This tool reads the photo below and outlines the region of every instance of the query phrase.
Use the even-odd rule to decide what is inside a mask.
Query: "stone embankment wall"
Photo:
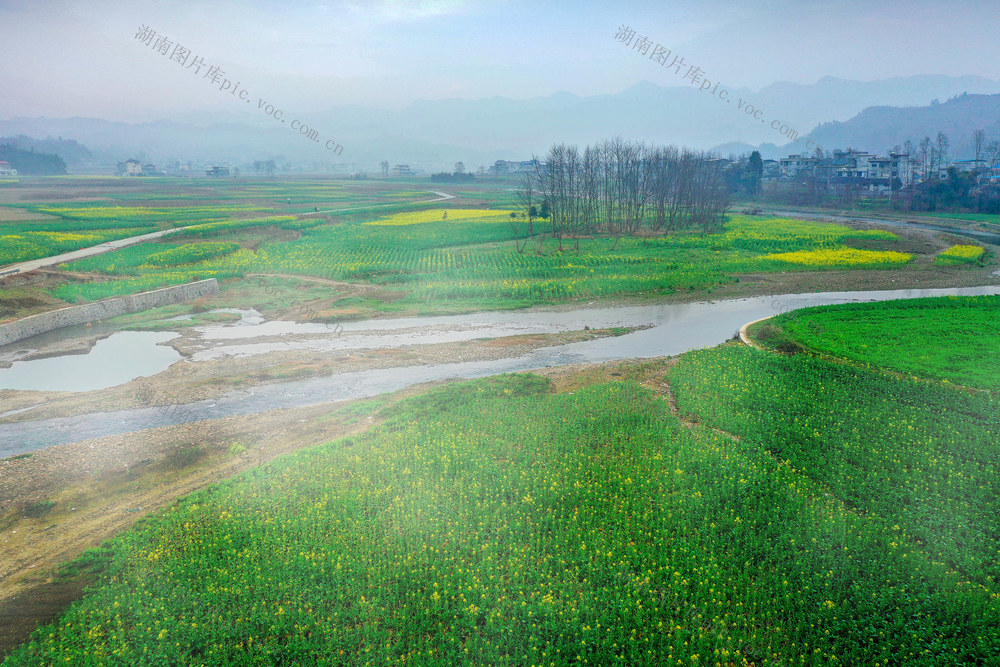
[[[213,278],[122,297],[117,297],[79,306],[72,306],[27,317],[0,326],[0,345],[13,343],[32,336],[66,326],[77,325],[101,320],[120,315],[162,306],[193,299],[219,292],[218,281]]]

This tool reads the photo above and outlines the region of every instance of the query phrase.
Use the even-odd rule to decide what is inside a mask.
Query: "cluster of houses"
[[[837,151],[827,157],[820,158],[803,155],[792,155],[779,160],[763,160],[762,179],[768,181],[795,180],[807,177],[815,177],[829,184],[852,182],[866,186],[873,191],[888,191],[896,178],[895,188],[905,187],[912,184],[916,175],[915,162],[909,155],[892,153],[887,156],[880,156],[859,151],[849,150],[845,152]],[[544,164],[540,165],[537,160],[514,161],[498,160],[485,171],[487,175],[499,178],[516,176],[523,173],[535,173],[540,167],[544,171]],[[722,158],[718,161],[728,165],[737,161]]]
[[[160,176],[165,174],[157,170],[155,165],[150,163],[144,164],[135,159],[130,159],[118,163],[118,174],[124,176]]]
[[[828,186],[853,185],[873,193],[883,193],[908,187],[924,179],[916,159],[909,154],[892,152],[884,156],[848,148],[845,152],[838,150],[821,157],[795,153],[779,160],[768,159],[762,161],[762,180],[774,182],[813,179]],[[956,160],[948,164],[936,166],[930,178],[947,178],[948,169],[976,173],[980,183],[1000,185],[1000,165],[991,165],[987,160]],[[487,168],[479,167],[479,175],[497,178],[514,178],[526,173],[532,174],[545,170],[545,164],[535,159],[518,161],[498,160]],[[152,164],[144,164],[134,158],[118,163],[118,174],[125,176],[162,176],[167,174]],[[419,175],[421,170],[412,168],[407,164],[395,164],[385,175],[395,177],[407,177]],[[210,165],[205,168],[206,175],[219,177],[239,174],[237,170],[224,166]],[[193,164],[176,163],[167,166],[172,175],[193,175]],[[17,171],[8,163],[0,161],[0,176],[16,175]],[[719,162],[730,164],[733,160],[720,157]],[[355,170],[354,165],[341,165],[342,169]]]
[[[778,160],[768,159],[762,161],[762,180],[774,182],[801,180],[811,178],[828,186],[854,185],[873,193],[883,193],[908,187],[924,180],[916,158],[905,153],[890,152],[887,156],[850,149],[844,151],[836,150],[822,157],[796,154]],[[946,179],[949,168],[977,173],[980,181],[1000,185],[1000,165],[991,165],[985,160],[957,160],[947,164],[936,166],[932,177]],[[523,173],[535,173],[540,167],[543,171],[545,166],[536,160],[514,161],[498,160],[484,171],[484,175],[500,178],[515,177]],[[720,157],[719,162],[731,164],[737,161]]]
[[[764,160],[763,178],[775,180],[797,180],[810,177],[828,185],[850,184],[860,186],[872,192],[887,192],[892,189],[904,188],[929,179],[947,179],[949,169],[977,174],[979,184],[1000,184],[1000,164],[992,165],[986,160],[955,160],[946,164],[935,165],[929,174],[922,174],[917,160],[912,155],[891,152],[885,156],[849,149],[845,151],[835,151],[826,157],[812,157],[804,155],[791,155],[779,160]]]
[[[135,177],[167,176],[168,172],[157,168],[155,164],[149,163],[143,163],[136,159],[129,159],[117,164],[119,176]],[[196,170],[191,162],[183,164],[176,161],[168,165],[169,175],[192,176]],[[225,177],[238,174],[238,169],[231,169],[227,166],[210,165],[205,168],[206,176]]]
[[[0,160],[0,176],[17,176],[17,171],[10,163],[6,161]]]
[[[845,151],[835,151],[826,157],[813,157],[797,154],[778,160],[764,160],[764,179],[794,180],[810,176],[829,185],[846,184],[860,185],[873,192],[882,192],[907,187],[913,184],[917,173],[915,160],[906,153],[890,153],[885,156],[849,149]]]
[[[498,160],[486,170],[488,175],[499,178],[514,176],[524,173],[536,173],[539,167],[538,160],[533,159],[522,161],[514,161]]]

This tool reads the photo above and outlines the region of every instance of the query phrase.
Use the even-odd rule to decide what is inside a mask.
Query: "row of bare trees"
[[[558,240],[561,251],[563,238],[574,239],[578,248],[580,236],[605,234],[617,236],[636,235],[643,231],[667,232],[700,225],[706,232],[720,229],[732,200],[724,179],[725,164],[709,154],[670,146],[655,146],[615,138],[584,147],[582,151],[574,145],[556,144],[549,149],[544,161],[534,160],[535,171],[523,174],[516,202],[527,220],[524,239],[518,235],[517,248],[521,253],[534,233],[534,220],[542,205],[548,212],[552,235]]]
[[[902,152],[914,158],[917,173],[925,180],[943,173],[945,168],[950,164],[949,155],[950,142],[948,136],[943,132],[938,131],[935,140],[926,135],[917,145],[908,139],[903,146],[896,145],[889,151],[898,153]],[[968,146],[975,161],[975,166],[978,170],[981,163],[996,164],[1000,161],[1000,141],[987,142],[987,137],[984,129],[976,129],[972,133]]]

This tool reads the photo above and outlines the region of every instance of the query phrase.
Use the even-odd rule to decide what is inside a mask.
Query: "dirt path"
[[[718,428],[707,427],[691,415],[687,415],[680,410],[667,376],[670,370],[678,361],[680,357],[665,357],[638,361],[626,360],[589,365],[584,364],[532,371],[534,374],[551,378],[556,392],[570,392],[583,387],[606,382],[632,380],[649,390],[666,402],[672,415],[684,426],[689,429],[707,429],[734,442],[740,442],[740,437]]]
[[[401,203],[411,204],[424,203],[429,203],[448,200],[457,198],[455,196],[444,192],[430,191],[433,194],[439,195],[437,198],[412,202],[393,202],[382,204],[376,204],[365,206],[348,208],[321,210],[299,214],[303,216],[318,215],[328,213],[336,213],[361,210],[387,206],[395,206]]]
[[[366,287],[375,288],[378,286],[355,283],[351,283],[324,278],[305,275],[301,275],[281,273],[246,273],[247,278],[259,276],[285,278],[330,285],[350,289],[356,289]]]

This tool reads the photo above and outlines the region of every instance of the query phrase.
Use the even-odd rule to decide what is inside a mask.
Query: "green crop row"
[[[57,663],[127,665],[180,664],[500,664],[941,665],[988,664],[1000,642],[1000,603],[989,575],[995,563],[996,472],[984,447],[987,422],[964,423],[961,443],[955,443],[959,412],[996,407],[950,392],[744,349],[724,348],[685,356],[672,375],[682,410],[740,437],[680,424],[665,401],[632,383],[613,383],[552,395],[544,379],[514,375],[444,388],[383,410],[386,423],[366,434],[285,457],[186,499],[86,557],[104,564],[100,582],[54,624],[9,657],[7,666]],[[924,400],[932,409],[920,417],[916,404]]]

